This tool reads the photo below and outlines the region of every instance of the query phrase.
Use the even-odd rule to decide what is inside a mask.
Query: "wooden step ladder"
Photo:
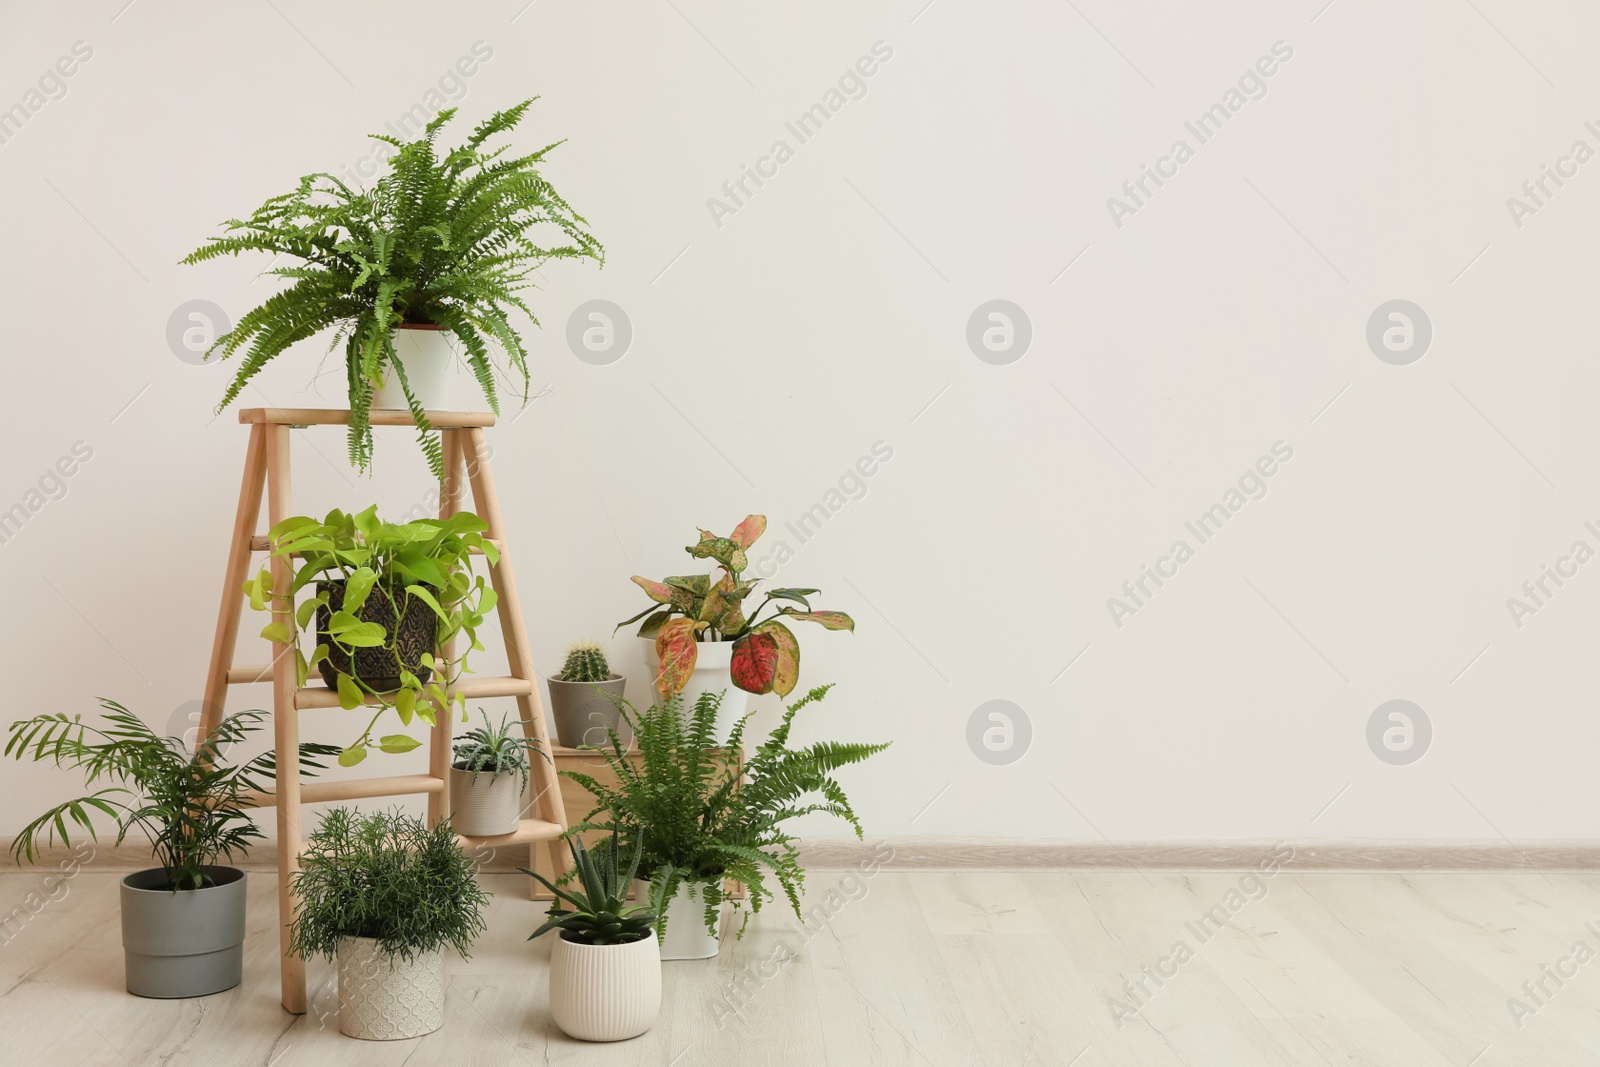
[[[271,681],[274,693],[274,740],[278,768],[298,768],[299,712],[340,707],[337,693],[320,684],[298,688],[294,661],[286,645],[270,664],[235,667],[233,661],[252,553],[270,549],[266,538],[255,533],[264,489],[267,497],[269,528],[290,516],[290,430],[311,425],[346,425],[348,410],[253,408],[239,411],[239,420],[251,428],[203,702],[199,742],[221,721],[229,685]],[[542,752],[552,754],[550,734],[541,700],[483,432],[496,421],[492,413],[428,412],[430,423],[441,431],[445,476],[438,513],[445,518],[461,510],[465,487],[469,484],[476,514],[488,524],[487,536],[500,550],[499,562],[489,568],[511,672],[509,677],[464,677],[448,690],[471,699],[504,696],[516,697],[525,736],[537,742]],[[282,1004],[292,1014],[306,1012],[305,963],[288,952],[295,903],[288,880],[298,868],[303,839],[301,809],[307,803],[425,794],[430,826],[446,816],[454,715],[442,712],[429,735],[429,773],[301,784],[297,772],[275,783],[275,791],[250,798],[259,805],[276,805]],[[530,758],[534,817],[522,819],[516,832],[494,837],[461,837],[464,846],[484,849],[528,845],[530,868],[541,842],[547,845],[554,870],[565,872],[569,862],[559,840],[568,823],[552,759]],[[410,413],[403,410],[372,410],[371,426],[413,426]],[[269,561],[275,589],[287,589],[293,584],[289,560],[276,556]],[[294,629],[293,604],[274,613],[273,620]],[[439,651],[451,656],[454,639]]]

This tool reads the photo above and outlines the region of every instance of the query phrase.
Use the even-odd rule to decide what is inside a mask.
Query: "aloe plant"
[[[742,602],[755,591],[760,579],[747,580],[742,576],[748,565],[748,550],[766,529],[766,516],[749,514],[726,538],[701,529],[699,542],[684,549],[692,558],[713,560],[721,567],[721,578],[704,574],[668,577],[660,583],[636,575],[631,579],[652,599],[652,606],[617,625],[617,629],[643,619],[638,636],[655,639],[660,665],[655,687],[663,700],[682,690],[697,662],[697,641],[732,641],[731,674],[734,685],[748,693],[788,695],[797,686],[801,654],[794,633],[778,618],[814,622],[829,630],[854,630],[854,621],[844,612],[813,610],[808,598],[821,591],[814,588],[777,588],[765,590],[765,600],[747,617]],[[774,615],[763,620],[760,615],[776,601],[784,602],[774,607]]]
[[[639,941],[649,937],[658,917],[643,906],[628,907],[627,897],[641,861],[643,840],[636,839],[632,857],[626,868],[620,866],[618,829],[613,826],[611,837],[601,843],[592,854],[576,836],[568,838],[574,861],[577,886],[559,887],[541,875],[525,868],[518,869],[539,881],[555,895],[546,922],[527,938],[532,940],[553,929],[559,929],[566,940],[595,946],[618,945]],[[563,902],[571,904],[574,910],[569,911],[560,907]]]

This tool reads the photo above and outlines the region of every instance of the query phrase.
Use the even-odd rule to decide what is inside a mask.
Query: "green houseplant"
[[[647,1030],[658,1012],[661,992],[660,951],[653,930],[656,916],[643,906],[628,906],[627,899],[642,858],[642,841],[636,837],[630,859],[624,864],[616,827],[591,853],[577,836],[567,838],[574,858],[574,883],[564,888],[528,869],[518,868],[548,887],[555,895],[547,921],[529,936],[530,941],[554,929],[559,932],[552,948],[548,998],[556,1024],[568,1035],[581,1040],[610,1041],[633,1037]]]
[[[248,815],[253,793],[271,791],[277,768],[272,750],[241,765],[228,765],[221,754],[259,728],[265,712],[249,711],[226,718],[191,751],[182,738],[159,736],[129,709],[104,698],[105,725],[89,725],[79,715],[51,714],[12,722],[4,755],[18,759],[50,760],[59,767],[82,772],[90,793],[57,805],[25,826],[12,843],[13,856],[34,861],[41,840],[70,845],[69,822],[97,840],[92,817],[97,813],[115,821],[118,845],[135,829],[147,837],[158,866],[126,876],[120,886],[127,990],[135,995],[164,998],[201,996],[230,988],[240,983],[245,916],[245,873],[229,864],[263,836]],[[319,757],[337,754],[338,748],[308,743],[300,746],[300,768],[310,776],[323,766]]]
[[[521,735],[520,721],[515,725],[504,715],[498,725],[492,725],[480,708],[484,724],[468,730],[453,746],[455,757],[451,771],[452,822],[458,833],[471,836],[494,836],[516,831],[523,809],[521,798],[530,778],[528,753],[539,750],[537,739]]]
[[[603,261],[603,248],[586,229],[587,225],[540,173],[547,155],[560,141],[520,157],[484,147],[493,136],[512,131],[524,118],[532,99],[497,113],[477,126],[461,146],[441,152],[434,142],[456,109],[442,110],[415,142],[372,134],[397,149],[372,189],[354,189],[329,173],[308,174],[291,192],[271,198],[246,219],[234,219],[182,262],[192,265],[227,255],[261,252],[292,261],[265,272],[291,283],[246,314],[211,346],[225,358],[243,352],[242,362],[219,407],[228,406],[261,369],[291,346],[332,327],[331,351],[343,343],[350,411],[350,461],[365,471],[373,456],[369,414],[377,393],[388,385],[390,398],[409,409],[435,476],[442,479],[442,451],[395,341],[406,330],[450,336],[460,347],[492,411],[500,411],[491,343],[505,354],[526,403],[529,378],[526,347],[510,316],[517,310],[539,323],[520,293],[532,287],[530,274],[551,260],[581,258]]]
[[[815,622],[830,630],[855,630],[852,618],[843,612],[813,610],[808,597],[820,591],[812,588],[776,588],[765,591],[765,599],[747,615],[743,601],[757,590],[760,580],[744,578],[750,548],[766,529],[766,516],[749,515],[726,538],[701,529],[699,542],[684,549],[691,557],[716,561],[722,576],[700,574],[669,577],[659,583],[636,575],[632,579],[653,602],[645,610],[618,624],[618,628],[643,619],[638,636],[651,640],[658,665],[656,688],[663,700],[680,690],[686,692],[686,707],[694,706],[700,693],[725,688],[727,681],[743,693],[789,695],[798,683],[800,660],[798,641],[783,620]],[[746,698],[739,696],[731,709],[733,719],[742,714]],[[690,684],[698,666],[707,671],[707,677]],[[715,663],[704,661],[713,650],[719,655]],[[762,613],[771,607],[773,614],[763,619]]]
[[[383,735],[374,742],[371,731],[388,708],[394,708],[404,726],[416,718],[431,726],[440,714],[450,714],[446,690],[467,671],[467,655],[482,649],[475,632],[497,602],[497,594],[473,568],[473,553],[480,553],[493,566],[499,551],[483,534],[488,525],[468,511],[444,519],[421,519],[398,526],[378,520],[374,506],[352,516],[336,509],[321,520],[296,515],[275,525],[267,534],[275,557],[302,557],[288,589],[276,590],[270,569],[264,567],[243,586],[253,609],[291,613],[295,626],[272,621],[260,632],[263,637],[294,649],[298,683],[303,686],[313,666],[337,693],[344,711],[372,702],[379,707],[359,737],[341,752],[339,762],[347,767],[360,762],[372,747],[396,753],[417,748],[420,742],[405,734]],[[317,619],[317,643],[308,659],[299,648],[299,631]],[[459,651],[447,659],[436,651],[458,634],[465,639]],[[296,604],[297,594],[315,581],[316,594]],[[465,697],[456,697],[464,712]]]
[[[769,873],[798,916],[804,876],[793,837],[783,828],[787,820],[816,812],[843,818],[861,837],[862,828],[834,772],[887,749],[887,744],[820,742],[798,748],[788,746],[793,721],[798,711],[822,699],[831,687],[821,685],[788,706],[780,722],[741,768],[730,755],[739,752],[748,716],[735,723],[727,746],[719,749],[714,736],[721,694],[703,693],[686,715],[679,707],[681,695],[641,712],[624,707],[634,733],[633,759],[614,736],[602,754],[616,785],[577,771],[562,771],[593,794],[597,803],[575,830],[620,827],[624,847],[641,847],[641,868],[650,879],[650,902],[664,942],[663,958],[701,958],[714,954],[726,879],[744,884],[752,913],[775,895],[767,880]],[[591,821],[605,812],[606,822]]]
[[[609,731],[625,732],[626,726],[619,713],[618,706],[624,695],[626,679],[612,671],[604,649],[595,641],[577,641],[568,647],[561,670],[547,680],[552,717],[558,740],[568,747],[604,745]]]
[[[488,898],[475,882],[473,864],[463,853],[448,820],[431,827],[397,810],[362,814],[340,806],[329,810],[309,839],[291,883],[300,904],[291,925],[290,951],[302,958],[323,957],[337,960],[339,984],[339,1022],[341,1033],[365,1039],[390,1040],[421,1036],[442,1026],[444,1006],[443,947],[450,945],[467,958],[474,939],[486,929],[481,911]]]

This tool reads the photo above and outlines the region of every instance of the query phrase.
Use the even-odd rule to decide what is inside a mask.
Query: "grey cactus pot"
[[[603,681],[589,682],[548,679],[551,710],[559,743],[567,747],[577,747],[581,745],[602,746],[608,742],[607,728],[614,730],[625,747],[631,743],[632,735],[616,704],[623,698],[626,679],[619,675]]]
[[[199,890],[170,890],[165,870],[157,867],[127,875],[120,884],[122,936],[125,953],[126,987],[129,993],[143,997],[167,999],[204,996],[232,988],[241,983],[247,897],[245,872],[232,867],[208,866],[201,869],[212,884]]]

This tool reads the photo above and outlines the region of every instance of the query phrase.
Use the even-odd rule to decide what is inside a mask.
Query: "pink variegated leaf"
[[[697,662],[696,634],[708,624],[694,619],[675,619],[664,624],[657,633],[655,645],[660,664],[655,686],[663,701],[682,690]]]
[[[777,640],[770,633],[752,632],[734,643],[730,663],[732,682],[742,690],[757,694],[772,692],[778,669],[779,652]]]
[[[780,614],[793,619],[816,622],[830,630],[843,630],[854,631],[854,620],[846,613],[834,611],[799,611],[786,607],[780,609]]]
[[[728,538],[743,549],[748,550],[755,541],[764,533],[767,521],[765,516],[752,514],[740,523]]]
[[[777,655],[775,664],[772,691],[781,697],[786,697],[795,687],[798,681],[800,658],[799,643],[792,632],[778,620],[768,620],[754,628],[751,635],[758,634],[772,637],[775,642]]]

